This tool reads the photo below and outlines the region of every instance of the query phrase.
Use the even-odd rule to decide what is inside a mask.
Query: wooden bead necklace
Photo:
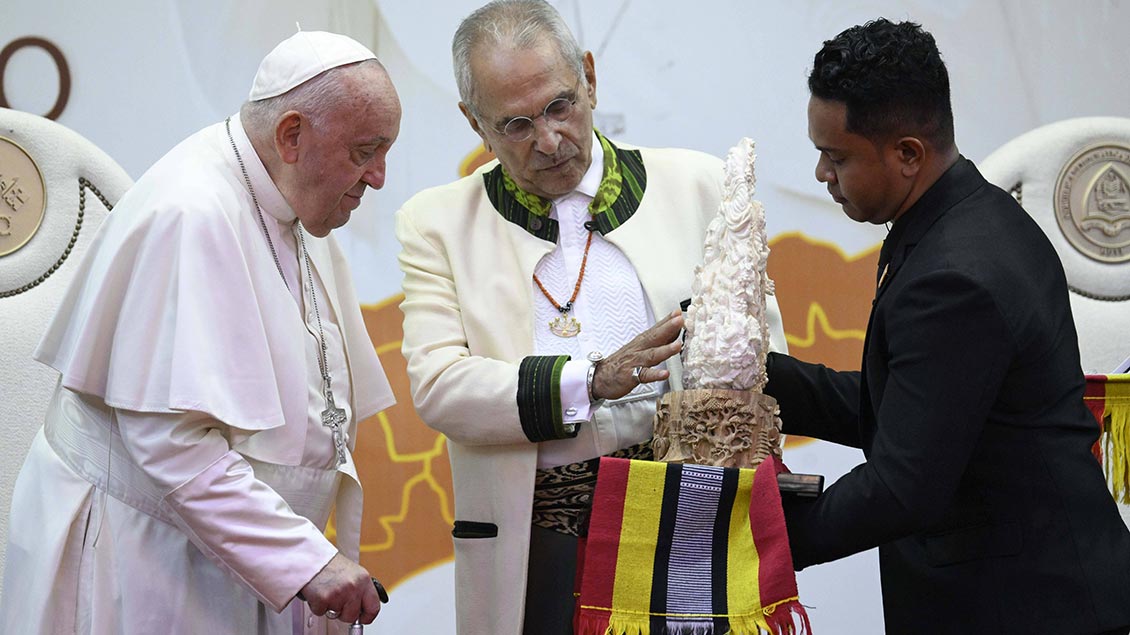
[[[564,305],[558,303],[547,290],[535,273],[533,277],[534,281],[543,294],[561,315],[549,322],[549,329],[553,334],[564,338],[573,337],[579,334],[581,327],[580,322],[569,314],[579,293],[585,273],[589,252],[593,238],[593,233],[590,229],[579,273],[572,295]]]

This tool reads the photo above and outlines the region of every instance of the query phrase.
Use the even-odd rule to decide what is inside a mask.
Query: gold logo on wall
[[[21,146],[9,139],[0,136],[0,257],[17,251],[29,242],[41,225],[46,209],[46,190],[42,175],[36,163]]]
[[[1130,261],[1130,147],[1113,143],[1102,143],[1088,148],[1075,155],[1065,166],[1057,181],[1054,197],[1054,208],[1059,227],[1072,246],[1091,259],[1106,263],[1118,263]]]

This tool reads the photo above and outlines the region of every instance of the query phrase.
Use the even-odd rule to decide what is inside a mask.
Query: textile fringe
[[[582,610],[579,614],[575,614],[574,619],[574,635],[610,635],[613,633],[608,616],[604,613],[599,613],[587,610]],[[649,631],[643,631],[643,635],[650,635]]]
[[[798,600],[790,600],[784,603],[771,607],[771,611],[766,614],[770,626],[769,631],[772,635],[812,635],[812,630],[808,615],[805,609]]]
[[[1125,505],[1130,504],[1130,373],[1109,375],[1087,375],[1084,402],[1100,424],[1101,435],[1096,445],[1102,445],[1101,449],[1097,448],[1093,451],[1103,464],[1106,479],[1114,500]]]
[[[1092,453],[1101,465],[1104,463],[1103,450],[1104,441],[1109,444],[1109,438],[1104,434],[1107,426],[1104,421],[1107,405],[1104,398],[1087,396],[1084,400],[1087,407],[1095,418],[1099,425],[1100,429],[1100,438],[1092,445]]]
[[[747,623],[739,619],[731,618],[730,623],[733,635],[764,635],[813,635],[807,612],[797,599],[793,599],[765,608],[764,619],[755,621],[751,620]]]
[[[1115,500],[1123,504],[1130,504],[1130,401],[1121,396],[1108,395],[1103,416],[1103,420],[1106,428],[1105,432],[1106,476]]]
[[[587,611],[583,611],[576,619],[574,626],[575,635],[651,635],[649,620],[647,616],[640,617],[636,616],[626,617],[622,615],[614,615],[610,617],[606,614]]]
[[[763,615],[727,617],[729,628],[725,633],[716,632],[712,623],[692,623],[673,625],[663,628],[659,633],[652,633],[650,626],[650,615],[639,615],[613,614],[609,617],[606,613],[593,611],[582,611],[575,624],[575,635],[812,635],[812,628],[806,612],[799,600],[793,599],[766,608]]]

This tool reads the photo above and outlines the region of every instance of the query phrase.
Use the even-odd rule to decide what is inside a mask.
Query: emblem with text
[[[43,220],[46,208],[46,191],[42,174],[34,161],[22,147],[10,139],[0,136],[0,257],[16,252],[28,243],[38,230]]]
[[[1054,210],[1059,227],[1072,246],[1091,259],[1106,263],[1118,263],[1130,261],[1130,147],[1115,143],[1105,143],[1089,147],[1075,155],[1065,166],[1057,181],[1054,196]]]

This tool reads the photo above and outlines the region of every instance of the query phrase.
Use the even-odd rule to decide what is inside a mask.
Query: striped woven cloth
[[[810,633],[808,618],[799,601],[777,481],[782,465],[771,456],[757,469],[738,469],[605,458],[601,460],[587,538],[581,547],[578,574],[580,594],[574,627],[575,635],[742,635]]]
[[[1096,456],[1102,460],[1105,453],[1104,463],[1107,480],[1115,499],[1124,504],[1130,504],[1130,374],[1114,374],[1110,375],[1087,375],[1084,401],[1103,429],[1100,440],[1096,445]],[[1101,443],[1102,451],[1097,451]]]

